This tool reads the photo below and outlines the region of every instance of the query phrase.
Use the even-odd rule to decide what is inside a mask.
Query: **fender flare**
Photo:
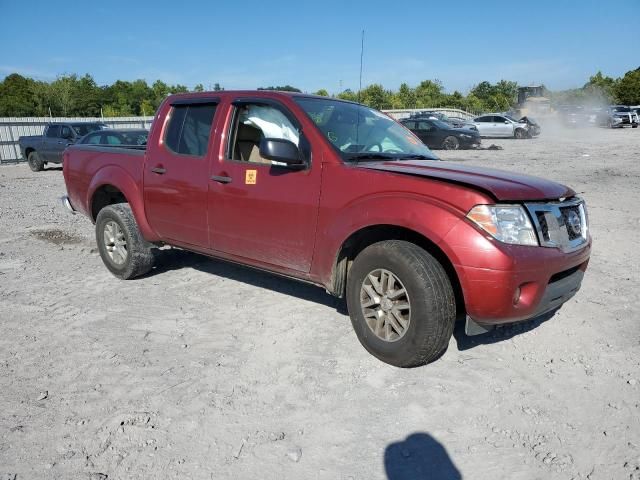
[[[92,205],[95,193],[102,187],[108,185],[118,189],[126,198],[130,206],[139,229],[145,240],[152,242],[161,240],[148,222],[146,216],[144,206],[144,196],[139,186],[142,180],[137,181],[124,169],[115,165],[107,165],[96,172],[92,179],[87,192],[86,204],[89,215],[95,224],[95,219],[92,214]]]
[[[314,269],[323,285],[331,286],[339,255],[346,241],[354,234],[369,227],[382,226],[397,227],[412,231],[420,235],[440,249],[452,264],[457,264],[457,256],[442,240],[464,217],[464,213],[449,204],[430,197],[402,192],[391,192],[384,194],[359,198],[340,209],[337,217],[331,219],[324,231],[319,232],[324,238],[326,248],[320,249],[314,259]],[[393,216],[389,215],[390,210],[394,212]],[[428,221],[433,218],[433,222]]]

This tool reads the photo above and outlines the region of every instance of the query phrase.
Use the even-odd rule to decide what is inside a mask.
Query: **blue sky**
[[[387,88],[397,88],[402,81],[414,86],[424,79],[440,79],[448,91],[456,89],[464,92],[480,81],[515,80],[522,84],[543,83],[554,90],[580,86],[597,70],[615,77],[640,66],[640,0],[592,1],[549,1],[545,0],[401,2],[372,0],[359,2],[325,0],[321,2],[266,1],[258,2],[172,1],[50,2],[0,0],[0,79],[13,71],[48,81],[63,73],[91,74],[99,84],[143,78],[151,82],[158,79],[191,87],[200,82],[207,87],[217,82],[227,89],[290,84],[309,92],[323,87],[333,93],[358,86],[361,29],[365,31],[363,85],[380,82]]]

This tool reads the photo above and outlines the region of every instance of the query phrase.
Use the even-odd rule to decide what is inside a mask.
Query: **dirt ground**
[[[429,366],[405,370],[382,364],[361,348],[341,307],[323,290],[177,250],[162,251],[158,268],[146,278],[125,282],[114,279],[103,265],[96,250],[92,225],[86,218],[69,215],[57,202],[65,187],[58,167],[33,174],[25,164],[0,167],[0,479],[187,479],[476,479],[640,479],[640,234],[640,130],[585,129],[561,134],[547,131],[534,140],[489,140],[505,150],[438,152],[442,158],[543,176],[573,186],[588,202],[595,250],[581,292],[549,320],[501,329],[484,337],[466,338],[457,331],[444,357]]]

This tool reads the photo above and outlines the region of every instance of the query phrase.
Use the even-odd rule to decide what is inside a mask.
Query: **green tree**
[[[615,95],[620,103],[628,105],[640,105],[640,68],[637,69],[626,72],[624,76],[618,81],[614,89]]]
[[[300,93],[302,91],[301,90],[288,84],[284,86],[275,86],[263,87],[259,87],[258,90],[282,91],[296,92]]]
[[[328,97],[329,95],[328,91],[325,89],[321,89],[316,92],[315,91],[315,95]]]
[[[372,84],[363,89],[360,93],[360,102],[373,108],[380,109],[387,109],[392,107],[392,95],[391,91],[385,90],[381,84]]]
[[[582,87],[588,97],[607,103],[616,102],[616,97],[615,92],[616,92],[618,80],[608,76],[603,75],[601,71],[598,71],[595,75],[590,77],[588,82]]]
[[[200,83],[196,85],[195,86],[193,90],[195,92],[203,92],[204,90],[204,86]]]
[[[417,102],[415,90],[411,88],[408,84],[402,83],[399,88],[398,92],[394,93],[392,101],[393,103],[393,108],[402,109],[411,108],[415,108]]]
[[[347,89],[337,95],[337,98],[344,100],[353,101],[357,101],[358,97],[358,95],[351,90]]]
[[[27,116],[34,115],[36,107],[32,94],[35,81],[17,74],[11,74],[4,79],[0,84],[0,116]]]
[[[441,103],[443,95],[443,88],[442,83],[438,80],[424,80],[415,88],[416,104],[416,108],[431,107],[438,107]]]

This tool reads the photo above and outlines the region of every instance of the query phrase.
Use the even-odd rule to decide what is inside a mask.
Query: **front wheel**
[[[96,222],[96,239],[101,257],[106,267],[110,270],[112,274],[121,279],[131,279],[146,273],[153,267],[154,258],[150,243],[145,241],[139,230],[130,206],[125,203],[108,205],[99,212]]]
[[[446,150],[455,150],[459,149],[460,143],[459,145],[459,141],[456,137],[452,136],[449,136],[444,139],[443,144],[443,148]]]
[[[28,161],[29,166],[32,171],[37,172],[42,171],[44,168],[44,163],[37,152],[33,151],[29,153],[27,161]]]
[[[514,135],[516,139],[523,139],[527,137],[527,133],[524,129],[518,128],[517,130],[516,128]]]
[[[446,349],[453,331],[456,314],[456,305],[451,283],[441,264],[426,251],[414,244],[398,240],[377,242],[367,247],[355,259],[347,277],[347,306],[356,335],[363,346],[373,355],[384,362],[399,367],[414,367],[435,361]]]

